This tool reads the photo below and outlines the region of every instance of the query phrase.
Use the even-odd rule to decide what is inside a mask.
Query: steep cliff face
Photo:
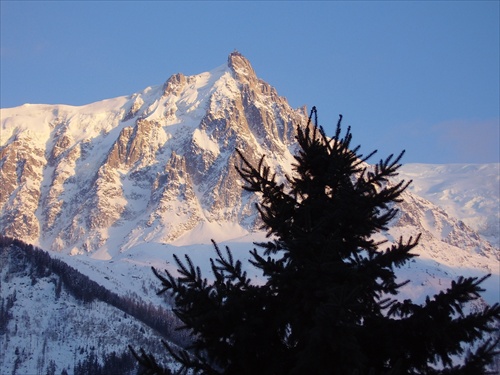
[[[43,148],[36,141],[36,136],[30,130],[11,136],[11,142],[0,150],[0,178],[2,186],[0,190],[0,199],[2,210],[2,215],[0,219],[0,226],[4,232],[16,237],[34,241],[40,236],[40,226],[36,215],[36,211],[40,198],[41,178],[46,161]]]

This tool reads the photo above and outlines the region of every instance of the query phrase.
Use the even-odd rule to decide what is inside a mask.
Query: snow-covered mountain
[[[187,77],[179,73],[172,76],[163,85],[148,88],[139,93],[78,107],[59,105],[27,105],[1,110],[0,176],[3,184],[0,193],[0,224],[3,234],[35,244],[43,248],[73,254],[87,253],[98,258],[109,259],[143,242],[188,244],[213,237],[222,241],[255,232],[257,216],[253,204],[255,197],[243,191],[234,166],[239,162],[234,149],[244,150],[247,160],[256,161],[265,153],[267,162],[281,175],[292,172],[295,127],[306,124],[306,108],[292,109],[273,87],[258,78],[248,60],[235,51],[230,54],[227,63],[209,72]],[[433,213],[440,211],[431,202],[443,209],[449,222],[438,224],[468,237],[467,242],[457,238],[454,242],[491,250],[473,231],[478,232],[498,248],[498,164],[481,166],[406,166],[401,176],[415,180],[407,197],[413,209],[417,207],[415,195],[431,201],[419,204],[422,210]],[[433,239],[446,240],[448,234],[430,230]],[[430,215],[421,211],[416,227],[421,227]],[[479,187],[471,182],[481,180]]]
[[[486,164],[407,164],[401,168],[399,177],[408,180],[412,179],[413,183],[409,186],[409,191],[426,199],[445,210],[449,215],[462,221],[468,226],[479,233],[482,237],[488,240],[496,249],[500,248],[500,164],[496,163]]]
[[[234,165],[238,163],[235,148],[242,150],[250,161],[256,161],[263,154],[271,155],[267,160],[281,173],[290,171],[291,152],[296,126],[304,122],[305,109],[294,110],[270,85],[258,79],[248,61],[238,53],[232,53],[226,64],[209,72],[189,77],[180,74],[172,75],[164,85],[148,88],[136,94],[79,107],[56,105],[30,105],[2,110],[0,165],[2,188],[0,195],[1,216],[0,221],[4,234],[37,244],[43,248],[75,254],[88,253],[108,259],[140,242],[174,242],[193,230],[223,227],[229,236],[242,235],[254,229],[256,217],[252,204],[254,197],[242,191]]]
[[[258,198],[240,188],[242,184],[234,167],[240,162],[234,149],[242,150],[249,161],[257,162],[262,155],[279,176],[292,173],[296,127],[307,123],[306,108],[294,109],[267,83],[259,79],[247,59],[237,52],[229,54],[227,63],[211,71],[193,76],[173,75],[163,84],[126,97],[115,98],[78,107],[62,105],[24,105],[20,107],[1,109],[0,142],[0,234],[22,240],[50,251],[52,257],[70,265],[99,285],[123,297],[130,296],[158,305],[164,302],[149,291],[155,284],[149,266],[174,270],[173,254],[189,254],[208,277],[208,258],[212,256],[210,239],[229,245],[239,258],[247,257],[253,241],[264,238],[258,227],[258,215],[253,204]],[[401,276],[416,281],[406,287],[405,294],[418,299],[444,288],[455,276],[494,274],[486,283],[485,300],[490,303],[499,301],[499,164],[477,165],[433,165],[411,164],[403,167],[399,177],[415,181],[404,194],[399,213],[389,231],[380,235],[392,241],[422,233],[417,260],[400,271]],[[4,254],[0,295],[18,321],[32,309],[43,310],[46,303],[53,319],[61,321],[55,289],[59,276],[48,276],[37,284],[40,302],[28,291],[16,292],[16,301],[12,304],[12,289],[25,289],[31,281],[23,272],[7,278],[13,260]],[[54,356],[66,343],[50,333],[53,322],[40,319],[30,323],[44,329],[42,336],[51,338],[34,340],[35,333],[19,335],[12,318],[2,337],[2,349],[15,354],[15,348],[28,345],[37,353],[49,342]],[[63,353],[67,360],[57,368],[73,368],[77,362],[74,348]],[[37,366],[32,358],[16,355],[23,359],[17,369],[28,370]],[[121,314],[115,306],[100,306],[101,316]],[[77,309],[87,308],[68,295],[64,303]],[[36,371],[45,371],[50,357],[38,354],[34,358],[45,358]],[[259,278],[255,270],[248,268],[248,276]],[[89,311],[89,319],[99,321],[99,317]],[[16,364],[9,359],[9,370]]]

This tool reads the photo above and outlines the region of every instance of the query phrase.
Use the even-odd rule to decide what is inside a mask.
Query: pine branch
[[[187,375],[189,372],[195,375],[199,374],[206,375],[220,375],[221,373],[208,364],[206,360],[201,357],[188,352],[188,351],[182,349],[180,350],[174,350],[166,341],[162,340],[162,343],[171,356],[181,365],[181,367],[176,374],[182,374]]]
[[[163,287],[157,294],[159,295],[171,289],[174,289],[174,292],[178,290],[178,285],[176,281],[172,276],[166,269],[165,272],[168,276],[166,277],[165,277],[158,272],[154,267],[151,267],[152,271],[156,277],[160,280]]]
[[[471,345],[482,338],[485,333],[492,332],[496,329],[492,324],[500,319],[500,305],[496,304],[481,311],[465,315],[462,308],[464,304],[479,298],[479,293],[482,289],[479,285],[488,276],[481,278],[465,278],[461,277],[450,286],[445,292],[441,292],[432,299],[428,297],[424,305],[416,305],[407,300],[402,303],[396,302],[389,309],[388,316],[399,316],[403,318],[395,323],[399,325],[401,332],[405,332],[404,344],[400,344],[409,354],[416,366],[426,367],[428,363],[434,363],[438,360],[442,362],[445,367],[452,368],[452,355],[462,355],[464,349],[462,345]]]
[[[479,374],[477,375],[486,374],[490,373],[486,370],[487,366],[493,362],[494,357],[500,354],[500,351],[496,349],[500,341],[500,338],[495,339],[497,340],[490,339],[485,342],[481,345],[473,352],[468,355],[463,366],[459,369],[462,374]]]
[[[380,267],[385,268],[392,268],[393,266],[399,268],[411,259],[419,255],[410,253],[418,244],[421,236],[419,233],[416,238],[410,237],[405,243],[401,236],[398,243],[393,245],[389,248],[388,248],[383,252],[378,252],[375,254],[376,262]]]
[[[269,255],[266,260],[258,253],[256,249],[254,249],[250,252],[254,259],[249,259],[249,262],[254,266],[262,271],[264,276],[271,277],[283,273],[285,268],[285,259],[283,258],[277,260],[272,258]]]
[[[140,348],[140,355],[133,349],[131,345],[127,346],[141,367],[143,367],[143,371],[141,371],[141,375],[171,375],[172,373],[167,369],[165,369],[158,364],[154,356],[146,353],[143,348]]]
[[[220,249],[214,240],[212,240],[215,249],[218,257],[215,261],[220,265],[218,266],[213,263],[213,269],[220,273],[223,279],[226,279],[232,282],[237,280],[237,284],[235,286],[241,290],[243,290],[248,287],[250,283],[250,279],[247,278],[246,272],[243,272],[241,266],[241,261],[234,261],[230,248],[226,246],[226,253],[227,257],[224,257]]]

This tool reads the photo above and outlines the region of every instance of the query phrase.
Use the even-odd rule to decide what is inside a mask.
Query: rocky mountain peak
[[[228,60],[228,66],[233,73],[236,79],[242,83],[255,84],[258,80],[254,70],[249,61],[242,54],[237,51],[234,51],[229,55]]]
[[[186,77],[183,73],[178,73],[173,75],[165,82],[163,92],[163,96],[165,97],[171,94],[177,96],[178,96],[186,84]]]
[[[239,226],[239,233],[252,232],[256,227],[255,197],[243,192],[235,166],[239,161],[235,149],[242,150],[249,161],[258,161],[262,154],[269,155],[268,163],[281,173],[290,173],[291,148],[294,143],[295,130],[305,119],[303,110],[293,110],[271,85],[258,79],[249,61],[238,52],[229,54],[227,66],[192,76],[174,74],[161,86],[151,87],[122,99],[110,99],[101,103],[79,107],[32,106],[9,109],[1,121],[6,134],[20,133],[15,137],[9,135],[0,147],[0,173],[5,187],[0,193],[0,221],[4,234],[24,239],[48,249],[73,253],[98,253],[103,257],[112,257],[116,251],[126,251],[128,244],[140,241],[171,242],[206,223],[211,227],[228,223]],[[24,136],[29,151],[23,154],[16,140]],[[18,118],[30,118],[29,122],[18,123]]]

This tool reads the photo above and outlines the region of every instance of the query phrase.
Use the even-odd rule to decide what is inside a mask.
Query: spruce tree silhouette
[[[442,374],[487,374],[487,365],[493,359],[498,341],[488,337],[495,335],[500,312],[499,304],[468,313],[464,313],[464,306],[480,297],[482,278],[458,278],[450,287],[419,305],[409,300],[397,301],[398,290],[409,281],[399,282],[394,271],[417,255],[411,251],[417,246],[419,238],[401,239],[383,250],[383,242],[373,241],[373,234],[385,230],[397,212],[396,205],[409,182],[392,183],[404,152],[396,157],[392,155],[372,166],[365,163],[375,152],[365,157],[358,153],[359,147],[351,148],[352,135],[349,127],[342,138],[340,116],[334,137],[330,139],[318,125],[316,108],[312,108],[307,126],[297,129],[298,153],[295,157],[294,174],[281,184],[262,158],[256,167],[248,162],[241,150],[237,150],[242,162],[237,169],[245,183],[244,189],[258,193],[260,198],[258,209],[269,241],[256,244],[261,250],[252,249],[250,263],[262,272],[265,283],[257,285],[252,283],[227,247],[223,252],[214,241],[216,257],[210,260],[215,281],[209,283],[187,255],[184,261],[175,257],[181,277],[175,278],[167,271],[162,273],[152,268],[164,288],[159,293],[171,292],[175,298],[175,313],[192,335],[192,345],[184,350],[176,350],[164,342],[165,347],[181,366],[180,372],[206,374]],[[132,351],[149,374],[163,371],[153,357],[142,351],[140,355]],[[453,356],[465,357],[464,361],[453,362]]]

